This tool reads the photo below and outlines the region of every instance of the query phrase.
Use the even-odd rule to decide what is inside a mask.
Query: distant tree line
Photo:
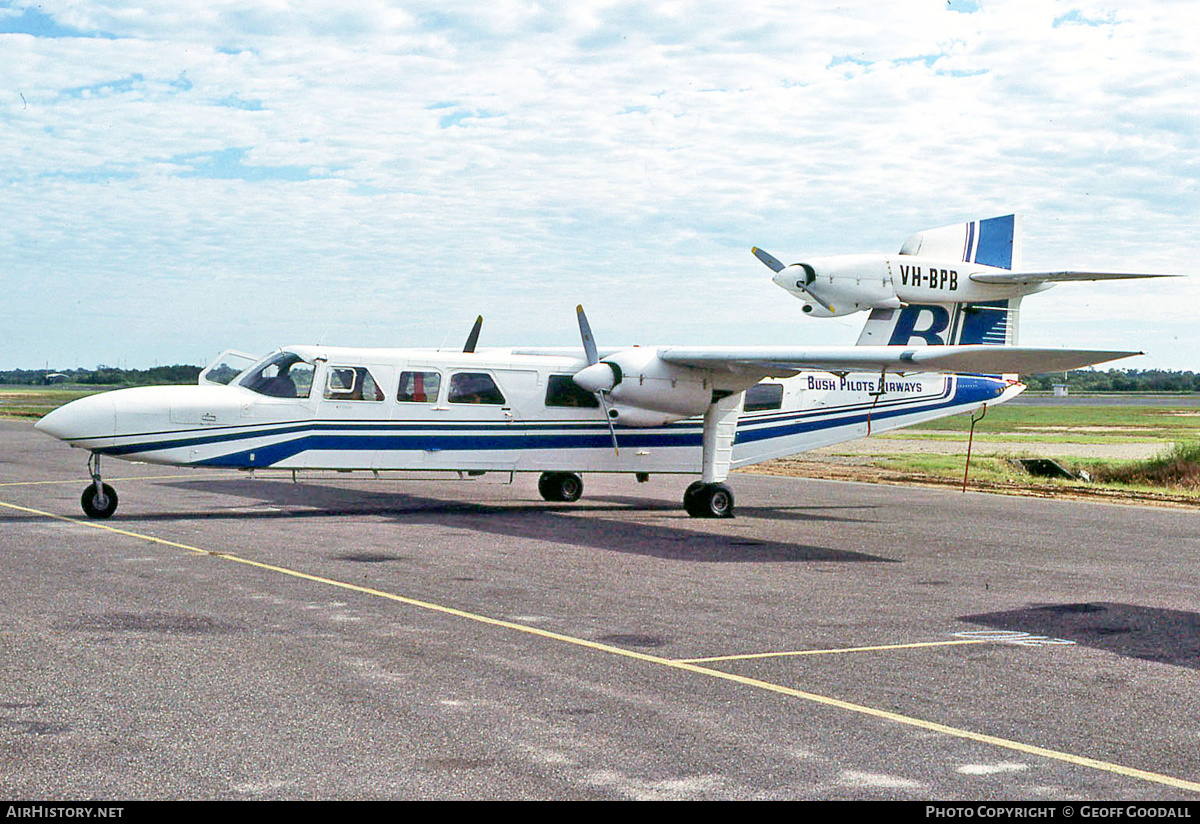
[[[1200,392],[1200,374],[1187,371],[1114,369],[1105,371],[1091,370],[1076,370],[1065,373],[1056,373],[1021,377],[1031,390],[1051,390],[1055,384],[1067,384],[1072,392]]]
[[[71,385],[134,386],[177,384],[195,384],[202,367],[190,365],[159,366],[144,370],[115,368],[102,365],[95,370],[79,369],[57,370],[48,369],[0,371],[0,384],[41,385],[66,384]]]
[[[1200,392],[1200,374],[1186,371],[1114,369],[1105,371],[1085,370],[1021,377],[1030,389],[1050,391],[1055,384],[1065,383],[1075,392]],[[36,385],[61,384],[79,385],[134,386],[196,383],[202,367],[190,365],[159,366],[144,370],[112,368],[103,365],[95,369],[50,370],[46,369],[0,371],[0,384]]]

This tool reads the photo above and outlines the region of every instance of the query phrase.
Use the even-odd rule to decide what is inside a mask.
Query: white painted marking
[[[857,787],[863,787],[879,789],[902,789],[917,790],[923,787],[921,783],[913,780],[891,775],[870,773],[850,770],[844,770],[838,775],[841,783]]]
[[[1039,646],[1076,645],[1075,641],[1044,636],[1036,636],[1029,633],[1017,631],[989,630],[969,631],[954,633],[955,637],[970,640],[1004,643],[1022,646]]]
[[[1016,762],[1002,762],[1000,763],[987,765],[981,764],[974,764],[964,765],[957,768],[957,772],[961,774],[981,776],[998,774],[1012,772],[1017,772],[1029,769],[1029,765]]]

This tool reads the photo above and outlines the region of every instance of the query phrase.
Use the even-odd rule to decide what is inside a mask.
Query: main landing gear
[[[581,498],[583,490],[583,482],[579,475],[573,473],[557,472],[544,472],[540,477],[538,483],[539,492],[544,500],[555,502],[575,502]]]
[[[725,483],[706,483],[702,481],[696,481],[689,486],[683,496],[684,509],[690,516],[698,518],[732,518],[734,513],[734,493]],[[575,502],[581,498],[583,490],[583,482],[578,474],[564,472],[545,472],[539,477],[538,490],[544,500],[554,502]]]
[[[110,485],[102,482],[100,472],[100,453],[92,452],[89,458],[88,466],[92,481],[84,490],[81,497],[81,505],[83,510],[88,517],[94,519],[105,519],[111,516],[117,509],[118,499],[116,492]]]

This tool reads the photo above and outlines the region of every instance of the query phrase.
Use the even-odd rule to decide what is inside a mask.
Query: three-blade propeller
[[[603,414],[609,428],[615,453],[619,456],[619,447],[612,418],[609,411],[607,395],[616,383],[616,376],[610,364],[601,364],[598,355],[598,351],[592,331],[581,304],[577,308],[577,316],[586,359],[589,365],[574,376],[576,384],[585,389],[594,393],[599,400]]]
[[[752,251],[756,258],[778,274],[786,269],[793,270],[798,277],[794,280],[794,287],[805,293],[814,301],[830,312],[835,312],[833,305],[816,293],[811,287],[816,278],[816,274],[813,268],[807,264],[799,263],[786,266],[773,256],[758,247],[754,247]],[[799,277],[802,271],[803,276]]]

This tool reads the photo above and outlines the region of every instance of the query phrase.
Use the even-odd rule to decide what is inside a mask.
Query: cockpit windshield
[[[244,387],[265,396],[287,398],[308,398],[311,391],[315,369],[314,365],[292,352],[281,351],[265,359],[249,370],[239,383]]]

